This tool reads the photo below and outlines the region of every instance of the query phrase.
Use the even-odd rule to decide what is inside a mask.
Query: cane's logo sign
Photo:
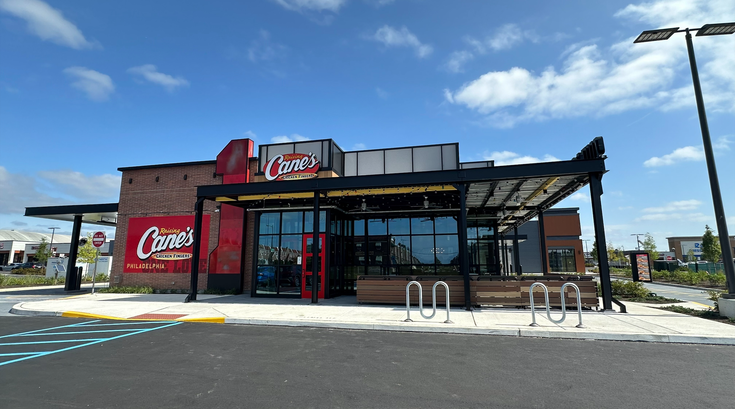
[[[195,218],[191,215],[186,216],[170,216],[130,218],[128,222],[124,258],[123,273],[191,273],[195,238],[194,229]],[[210,215],[204,214],[202,218],[202,235],[200,243],[199,264],[199,271],[205,273],[207,262]]]
[[[263,169],[266,179],[270,181],[277,180],[290,180],[315,178],[319,169],[319,161],[314,153],[307,154],[299,153],[277,155],[270,159],[265,165]]]
[[[172,251],[166,250],[179,250],[185,247],[190,248],[194,242],[193,233],[193,229],[188,226],[184,232],[178,228],[160,228],[156,226],[151,226],[141,237],[137,247],[137,255],[140,260],[146,260],[151,257],[157,260],[174,260],[187,259],[192,257],[191,253]]]

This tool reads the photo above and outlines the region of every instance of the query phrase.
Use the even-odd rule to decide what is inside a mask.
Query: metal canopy
[[[489,223],[498,223],[498,231],[502,233],[519,226],[571,195],[589,183],[589,173],[605,173],[604,156],[593,159],[588,159],[481,168],[399,174],[333,178],[240,184],[201,186],[197,190],[197,196],[201,199],[212,200],[251,209],[260,209],[310,206],[314,199],[313,192],[318,190],[323,198],[322,206],[334,206],[348,213],[357,215],[364,213],[366,217],[383,213],[436,212],[458,212],[460,207],[458,189],[464,184],[466,191],[467,216],[471,220],[485,220]]]
[[[60,206],[32,207],[26,207],[25,216],[42,218],[47,219],[74,222],[77,215],[81,215],[83,224],[84,223],[116,227],[118,211],[118,203],[109,203],[105,204],[70,205]]]

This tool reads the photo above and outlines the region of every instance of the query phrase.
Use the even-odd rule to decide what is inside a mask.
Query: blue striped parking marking
[[[98,320],[74,324],[0,336],[0,347],[9,347],[27,345],[74,343],[78,344],[55,350],[38,352],[14,352],[0,353],[0,357],[20,357],[4,362],[0,362],[0,366],[71,350],[121,338],[182,324],[182,322],[163,322],[159,321],[147,322],[113,323],[103,323]],[[114,333],[125,332],[122,334],[103,338],[57,339],[27,341],[26,337],[47,336],[86,334]],[[106,326],[120,326],[132,324],[133,328],[103,330],[98,328]],[[61,329],[74,329],[74,331],[52,332]],[[2,342],[9,338],[21,338],[10,342]],[[97,327],[93,330],[85,331],[86,327]],[[140,327],[144,324],[155,325],[151,327]],[[26,340],[21,341],[24,337]]]

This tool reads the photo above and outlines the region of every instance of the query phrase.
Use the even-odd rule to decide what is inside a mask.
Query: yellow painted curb
[[[217,323],[224,324],[225,322],[225,318],[223,317],[215,317],[211,318],[189,318],[191,319],[184,318],[178,319],[175,321],[188,322],[200,322],[213,323]]]
[[[87,313],[81,312],[70,311],[66,311],[61,314],[62,317],[79,318],[94,318],[99,319],[120,320],[127,320],[126,318],[114,317]]]
[[[701,303],[692,301],[688,301],[690,302],[706,308],[711,310],[714,309],[714,308],[708,305]]]
[[[71,299],[84,296],[89,295],[87,294],[81,294],[77,295],[67,297],[61,298],[60,298],[61,300],[70,299]]]

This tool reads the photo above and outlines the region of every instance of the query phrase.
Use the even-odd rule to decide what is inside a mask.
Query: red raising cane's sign
[[[169,216],[165,217],[129,218],[123,273],[190,273],[194,240],[194,216]],[[205,272],[208,247],[208,234],[203,234],[201,239],[200,260],[200,272]],[[210,215],[204,215],[202,222],[202,232],[209,232]]]
[[[307,154],[299,153],[277,155],[270,159],[265,165],[263,171],[267,180],[271,181],[276,180],[289,180],[315,178],[319,169],[319,161],[314,153]]]

